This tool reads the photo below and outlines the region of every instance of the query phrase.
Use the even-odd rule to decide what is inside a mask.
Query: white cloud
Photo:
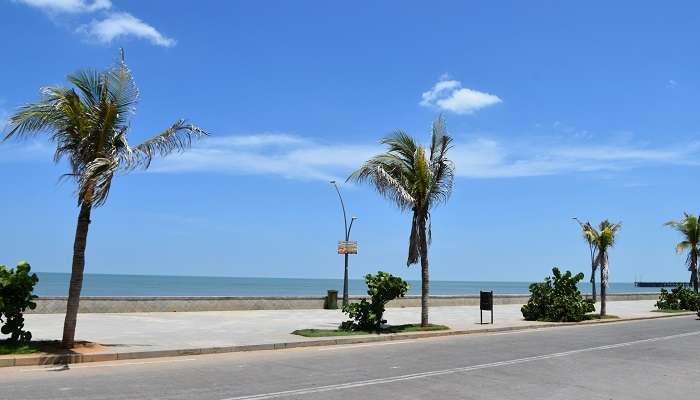
[[[32,7],[40,9],[47,12],[62,13],[89,13],[109,9],[113,6],[110,0],[96,0],[92,1],[80,0],[14,0]]]
[[[588,140],[571,139],[567,136],[555,137],[531,137],[526,141],[492,139],[483,136],[465,140],[457,140],[449,156],[455,163],[457,177],[477,179],[513,178],[591,173],[615,172],[645,167],[683,166],[700,166],[700,142],[681,143],[663,148],[635,145],[633,141],[598,144],[590,144]],[[322,143],[312,138],[281,133],[264,133],[260,134],[210,137],[196,143],[189,151],[154,161],[150,171],[162,173],[174,173],[187,172],[277,176],[288,179],[311,180],[343,180],[368,158],[384,150],[379,144],[365,143],[356,144],[334,143]],[[40,160],[51,161],[53,144],[37,139],[24,142],[14,141],[0,142],[0,162],[22,162]],[[0,109],[0,121],[7,118],[7,114]]]
[[[456,80],[450,80],[444,75],[431,89],[423,93],[421,102],[419,104],[426,107],[435,107],[440,109],[458,114],[471,114],[480,109],[503,102],[500,98],[494,95],[462,87],[461,82]]]
[[[165,47],[171,47],[177,44],[175,40],[167,37],[162,34],[152,26],[126,12],[120,12],[116,13],[112,13],[104,19],[100,20],[94,20],[89,24],[79,27],[78,31],[86,34],[94,38],[103,43],[111,43],[114,39],[130,36],[148,40],[153,44]]]
[[[48,162],[52,162],[53,152],[53,147],[45,141],[37,139],[32,139],[24,142],[11,140],[12,141],[4,141],[0,140],[0,163],[33,162],[42,160]]]
[[[279,133],[262,133],[262,134],[239,136],[231,136],[214,138],[213,141],[219,145],[238,146],[248,146],[252,147],[269,145],[267,146],[282,146],[307,143],[307,139],[294,135]]]
[[[698,165],[695,159],[700,151],[700,143],[692,143],[685,145],[659,149],[621,145],[597,145],[593,146],[584,144],[554,145],[543,143],[531,143],[523,146],[509,141],[507,146],[497,141],[486,139],[478,139],[471,142],[457,144],[453,150],[452,157],[456,164],[456,172],[458,176],[474,178],[507,178],[557,175],[603,171],[619,171],[648,166],[669,165]]]
[[[164,35],[151,25],[127,12],[114,10],[111,0],[15,0],[15,1],[41,10],[50,14],[99,14],[100,18],[94,19],[89,23],[78,26],[76,31],[84,34],[94,39],[98,42],[108,44],[116,39],[130,37],[134,37],[147,40],[156,45],[170,48],[176,44],[175,40]]]
[[[9,122],[9,114],[5,109],[1,108],[0,109],[0,133],[1,135],[4,131],[4,130]],[[0,140],[2,139],[0,136]]]
[[[481,137],[456,143],[450,157],[455,161],[457,176],[468,178],[509,178],[617,171],[649,166],[670,165],[699,165],[694,161],[700,151],[700,143],[693,143],[660,149],[620,144],[593,145],[577,142],[562,145],[532,138],[528,143],[517,143],[511,140],[503,141]],[[291,179],[318,180],[343,179],[369,157],[382,151],[382,146],[370,144],[323,144],[308,138],[279,134],[263,134],[259,135],[231,136],[205,139],[189,151],[154,163],[153,170],[157,172],[197,172],[275,175]]]
[[[348,172],[382,149],[376,145],[328,145],[298,136],[282,134],[259,134],[208,138],[200,142],[189,151],[154,162],[152,170],[158,172],[209,172],[218,173],[275,175],[291,179],[314,180],[323,180],[344,179]]]

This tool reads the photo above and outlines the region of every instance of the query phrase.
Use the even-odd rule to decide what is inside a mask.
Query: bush
[[[10,269],[3,265],[0,265],[0,324],[3,324],[0,330],[1,334],[10,335],[8,341],[12,343],[26,343],[30,341],[32,336],[30,331],[23,331],[24,325],[24,320],[23,313],[27,308],[34,309],[36,305],[33,300],[38,297],[32,294],[35,285],[38,281],[36,274],[30,274],[31,268],[29,264],[25,262],[20,262],[14,270]]]
[[[661,310],[687,310],[694,311],[698,310],[700,303],[700,296],[691,289],[679,285],[679,286],[673,289],[669,292],[665,289],[661,288],[659,299],[656,304],[656,307]]]
[[[595,310],[594,301],[584,299],[577,286],[578,282],[584,278],[583,272],[573,276],[569,270],[562,275],[557,267],[552,269],[553,277],[547,277],[544,282],[531,284],[529,288],[531,295],[528,303],[521,308],[521,312],[526,320],[569,322],[577,322],[585,319],[585,315]]]
[[[365,331],[374,331],[379,332],[381,329],[381,324],[386,322],[383,318],[386,303],[394,299],[405,296],[409,288],[408,283],[399,277],[395,277],[388,273],[380,271],[374,276],[368,273],[365,277],[365,281],[368,289],[367,293],[370,297],[371,303],[364,299],[357,303],[352,303],[343,306],[342,311],[348,315],[351,320],[343,322],[340,326],[342,330]]]

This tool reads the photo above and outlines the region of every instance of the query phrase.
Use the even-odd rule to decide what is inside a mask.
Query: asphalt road
[[[72,365],[68,367],[21,367],[0,369],[0,399],[185,399],[210,400],[277,399],[585,399],[648,399],[691,398],[700,393],[700,321],[695,317],[677,317],[665,319],[503,333],[291,350]]]

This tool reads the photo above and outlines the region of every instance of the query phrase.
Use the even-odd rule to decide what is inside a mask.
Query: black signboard
[[[491,324],[493,324],[493,291],[484,292],[486,291],[480,291],[480,321],[483,325],[483,310],[491,311]]]

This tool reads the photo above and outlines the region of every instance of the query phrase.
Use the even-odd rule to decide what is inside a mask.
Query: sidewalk
[[[319,338],[307,338],[290,334],[297,329],[310,328],[335,329],[346,317],[338,310],[263,310],[255,311],[109,314],[79,314],[76,339],[99,343],[112,351],[121,353],[151,351],[193,349],[313,341]],[[447,325],[454,330],[465,331],[505,328],[529,327],[535,325],[547,325],[548,323],[524,321],[520,312],[520,305],[496,305],[494,313],[494,325],[479,325],[479,308],[474,306],[433,307],[429,310],[431,323]],[[25,326],[32,331],[35,340],[60,340],[64,316],[59,314],[27,314]],[[624,318],[652,317],[666,314],[651,312],[656,301],[617,301],[608,303],[608,313]],[[394,325],[420,322],[420,307],[388,309],[385,315],[389,323]],[[484,311],[484,321],[490,321],[490,314]]]

